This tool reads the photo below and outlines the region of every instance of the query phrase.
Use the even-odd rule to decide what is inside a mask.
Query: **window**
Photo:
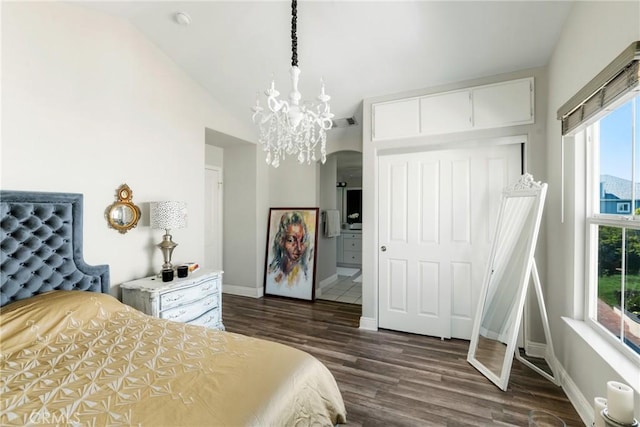
[[[622,214],[626,213],[630,213],[630,203],[626,202],[621,202],[623,203],[617,203],[616,209],[617,207],[617,213],[622,213]]]
[[[621,105],[613,107],[609,113],[586,128],[589,156],[592,160],[588,169],[588,205],[587,216],[588,232],[587,240],[589,254],[587,261],[589,284],[587,303],[588,322],[616,341],[622,350],[640,359],[640,95],[636,95]]]

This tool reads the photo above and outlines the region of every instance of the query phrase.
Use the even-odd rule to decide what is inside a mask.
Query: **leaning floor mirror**
[[[476,314],[467,361],[502,390],[506,391],[514,355],[523,363],[557,384],[554,378],[553,369],[541,369],[538,363],[532,362],[529,358],[521,356],[518,346],[518,335],[522,319],[529,281],[533,279],[544,330],[547,357],[543,356],[543,360],[548,361],[554,360],[548,321],[534,255],[546,193],[547,184],[536,182],[530,174],[524,174],[514,186],[504,189],[492,247]]]

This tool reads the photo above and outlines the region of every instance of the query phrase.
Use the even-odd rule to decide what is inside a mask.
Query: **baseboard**
[[[364,330],[377,331],[378,329],[377,322],[375,318],[365,317],[360,317],[359,328]]]
[[[363,265],[359,264],[343,263],[337,263],[338,268],[339,267],[352,268],[357,268],[361,269]]]
[[[332,274],[334,275],[330,276],[319,282],[319,285],[316,289],[316,296],[321,296],[322,294],[322,289],[334,283],[338,280],[338,275],[336,274]]]
[[[250,297],[255,298],[259,298],[263,297],[264,293],[264,288],[252,288],[243,286],[223,284],[223,290],[222,288],[223,293],[234,295]]]
[[[525,344],[525,354],[531,357],[542,358],[546,358],[546,349],[547,347],[545,343],[534,342],[532,341],[527,341]]]
[[[588,401],[580,391],[577,385],[573,381],[564,368],[555,360],[555,365],[559,381],[566,395],[585,425],[586,426],[591,426],[593,421],[594,412],[592,404]]]

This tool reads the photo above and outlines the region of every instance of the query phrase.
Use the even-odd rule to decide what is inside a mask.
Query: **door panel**
[[[503,188],[517,180],[521,172],[521,156],[520,143],[470,149],[450,150],[383,156],[379,157],[379,284],[379,327],[447,338],[451,337],[469,339],[495,225]]]
[[[439,240],[439,232],[440,224],[439,207],[437,203],[433,203],[434,200],[439,200],[439,162],[426,162],[421,164],[421,186],[420,197],[421,209],[420,207],[421,216],[419,225],[421,232],[421,239],[423,243],[433,243],[437,244]]]
[[[451,209],[452,222],[451,237],[454,242],[470,243],[470,220],[471,216],[470,207],[470,175],[469,171],[470,163],[468,159],[463,160],[454,160],[451,165],[452,167],[451,181],[452,185],[451,194],[452,211]]]
[[[402,260],[390,260],[389,265],[389,278],[397,285],[389,289],[390,293],[389,298],[390,303],[389,308],[397,312],[403,313],[407,313],[409,309],[407,298],[407,263]]]
[[[424,315],[439,316],[439,307],[438,303],[439,299],[440,275],[439,274],[439,263],[423,261],[419,263],[420,270],[419,293],[419,305],[418,309],[419,313]]]
[[[455,302],[452,306],[452,317],[466,317],[471,311],[472,279],[472,263],[452,262],[451,264],[452,276],[452,297]]]
[[[390,222],[389,227],[390,233],[389,237],[391,241],[407,242],[408,200],[407,194],[408,180],[408,169],[406,164],[400,164],[390,170],[389,188],[390,202]]]

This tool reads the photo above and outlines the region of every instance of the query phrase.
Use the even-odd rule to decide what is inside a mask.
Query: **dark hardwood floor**
[[[568,426],[580,426],[584,425],[562,390],[514,359],[508,390],[504,392],[497,388],[466,361],[469,342],[464,340],[447,340],[385,330],[376,332],[360,330],[358,326],[362,306],[319,300],[313,303],[270,297],[255,299],[224,294],[223,300],[223,320],[228,331],[284,343],[308,352],[323,362],[334,375],[344,398],[347,410],[348,426],[528,426],[528,411],[535,409],[545,410],[562,418]]]

